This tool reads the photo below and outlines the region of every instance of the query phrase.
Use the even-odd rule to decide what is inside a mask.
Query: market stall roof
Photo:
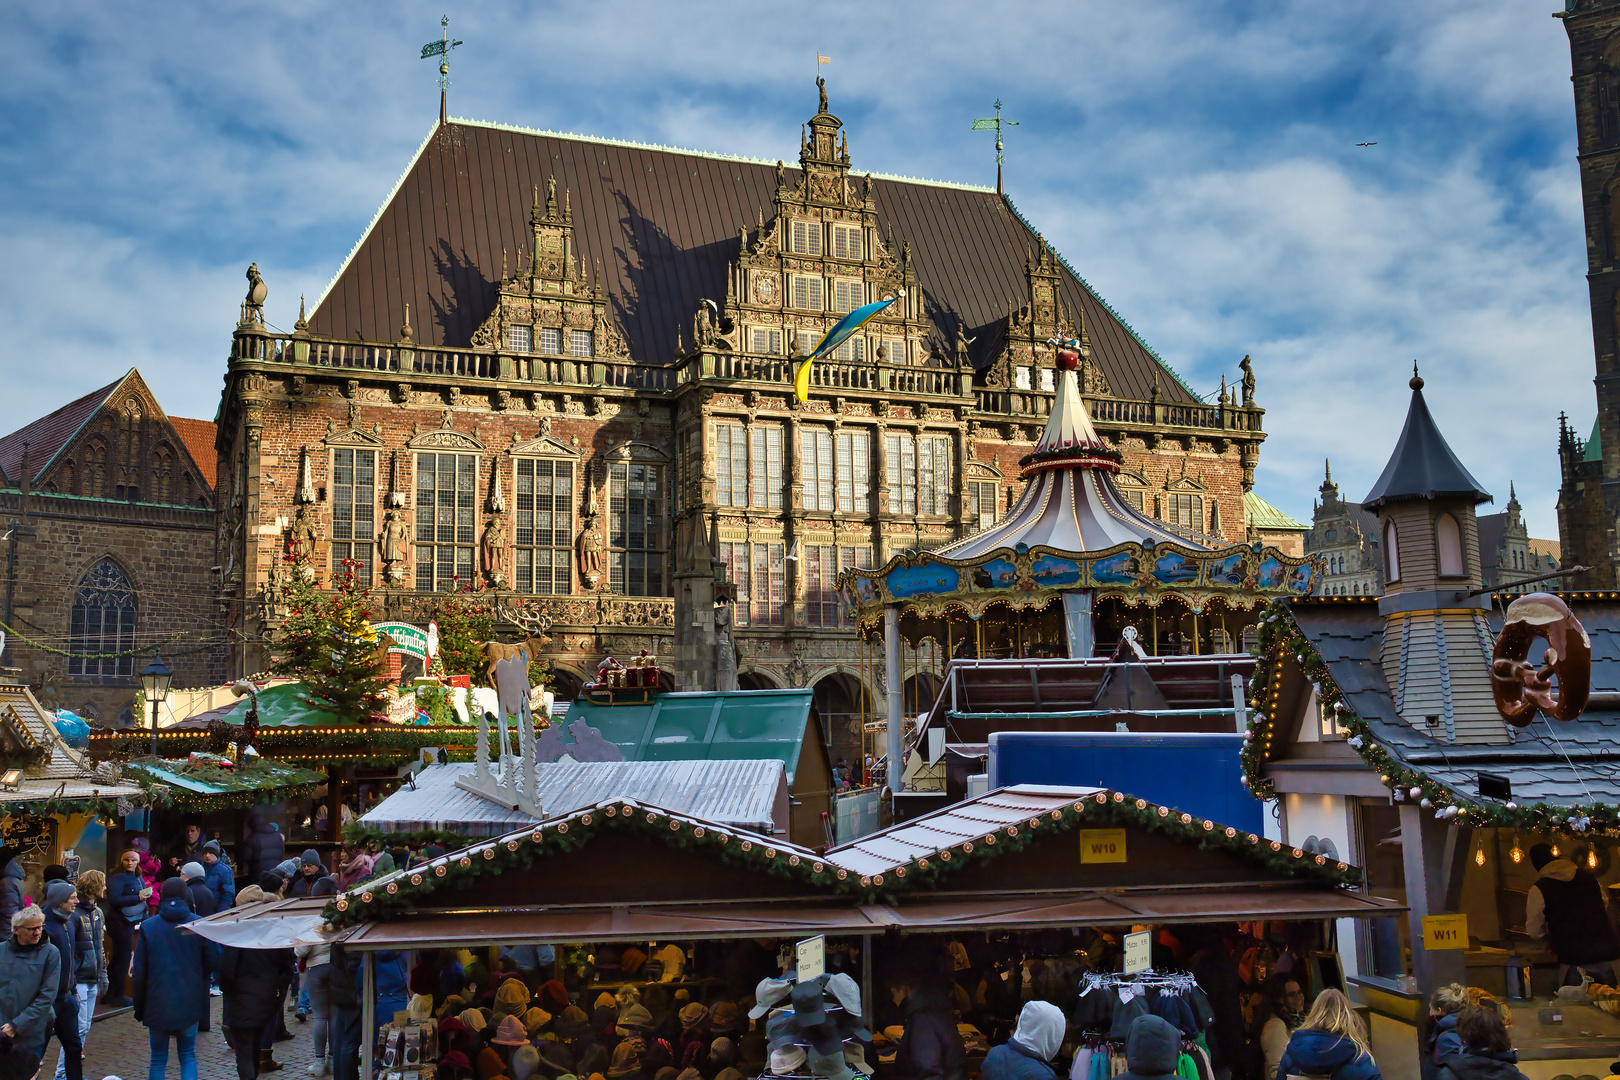
[[[1286,617],[1322,660],[1330,686],[1343,696],[1345,706],[1366,724],[1368,737],[1350,744],[1369,773],[1389,775],[1388,763],[1375,755],[1387,755],[1395,765],[1454,792],[1460,802],[1477,804],[1480,772],[1508,777],[1516,806],[1582,807],[1598,803],[1620,806],[1620,777],[1612,763],[1620,758],[1620,595],[1582,599],[1593,594],[1565,593],[1561,596],[1589,634],[1592,651],[1592,702],[1574,721],[1553,721],[1541,714],[1527,728],[1512,728],[1510,740],[1485,744],[1445,743],[1401,718],[1380,662],[1385,622],[1375,598],[1302,598],[1291,601]],[[1477,653],[1446,653],[1436,677],[1458,672],[1461,665],[1488,665],[1489,653],[1483,648]],[[1494,606],[1484,617],[1490,635],[1501,631],[1501,610]],[[1528,659],[1539,667],[1547,643],[1538,638]],[[1286,731],[1273,750],[1272,759],[1289,758]],[[1269,776],[1291,768],[1286,759],[1264,769]],[[1306,692],[1303,682],[1293,692]]]
[[[569,706],[570,727],[580,721],[598,730],[603,738],[619,748],[627,762],[761,759],[781,761],[790,787],[794,784],[806,740],[822,737],[814,719],[813,692],[809,689],[656,694],[645,704],[602,704],[581,696]]]
[[[181,790],[191,797],[187,800],[212,809],[281,800],[309,792],[328,781],[324,773],[261,757],[230,768],[215,766],[193,766],[184,761],[155,758],[135,759],[126,763],[125,768],[149,779]]]
[[[1099,551],[1124,542],[1177,542],[1200,550],[1208,547],[1143,514],[1118,491],[1111,476],[1119,467],[1092,424],[1077,386],[1076,371],[1062,367],[1057,373],[1057,385],[1052,410],[1024,474],[1029,480],[1016,506],[993,526],[938,549],[938,554],[955,559],[974,559],[1002,548],[1045,546],[1067,552]]]
[[[612,798],[629,798],[734,827],[769,834],[786,828],[787,781],[782,763],[771,758],[758,760],[582,762],[541,763],[537,766],[538,800],[548,820]],[[411,832],[430,829],[457,832],[470,837],[502,835],[542,821],[456,786],[456,780],[471,777],[476,765],[461,763],[427,766],[415,775],[414,786],[401,787],[358,819],[362,826],[390,832]]]
[[[333,714],[314,709],[306,703],[308,689],[301,680],[273,682],[258,691],[257,696],[260,727],[299,726],[335,723]],[[244,697],[227,705],[191,716],[165,730],[205,729],[212,720],[221,719],[234,724],[242,724],[250,707],[250,698]]]
[[[86,754],[69,746],[57,730],[50,711],[40,704],[25,684],[0,684],[0,755],[21,766],[16,784],[0,784],[0,806],[89,803],[141,796],[142,786],[122,780],[119,768],[109,763],[92,763]]]

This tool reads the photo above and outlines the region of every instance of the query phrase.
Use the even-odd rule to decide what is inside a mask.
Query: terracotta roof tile
[[[600,263],[609,312],[618,318],[633,358],[642,363],[666,363],[679,333],[688,338],[700,297],[723,301],[740,225],[754,226],[758,210],[771,214],[776,168],[770,163],[454,120],[428,139],[309,317],[316,335],[368,341],[397,340],[408,303],[417,341],[432,345],[465,346],[493,308],[503,260],[516,272],[519,252],[532,245],[529,218],[533,190],[551,176],[569,193],[575,226],[575,252],[594,279]],[[941,339],[954,340],[958,317],[966,324],[974,362],[981,367],[991,361],[1009,301],[1026,297],[1025,259],[1037,238],[1010,203],[989,190],[910,180],[875,179],[874,194],[880,224],[913,248],[913,265]],[[1147,400],[1156,381],[1166,401],[1194,402],[1195,396],[1064,263],[1060,288],[1066,305],[1083,311],[1095,359],[1117,397]]]
[[[216,425],[210,421],[171,416],[169,420],[182,440],[210,491],[216,486],[217,452],[215,447]]]

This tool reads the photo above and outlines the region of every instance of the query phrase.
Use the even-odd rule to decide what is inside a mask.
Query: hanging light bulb
[[[1512,863],[1516,864],[1520,864],[1524,858],[1524,853],[1520,846],[1518,834],[1515,829],[1513,836],[1513,844],[1509,854]]]
[[[1486,863],[1486,855],[1483,847],[1479,847],[1476,851],[1474,859],[1476,866],[1480,867],[1484,867]]]
[[[1594,849],[1589,849],[1587,855],[1586,860],[1587,868],[1594,871],[1598,868],[1598,858]]]
[[[1561,857],[1561,852],[1556,842],[1551,845],[1551,855],[1555,858]]]

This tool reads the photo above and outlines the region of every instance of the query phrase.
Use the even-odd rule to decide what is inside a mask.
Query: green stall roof
[[[565,723],[581,720],[599,731],[605,740],[618,746],[627,761],[727,760],[774,759],[782,762],[791,787],[807,737],[821,738],[819,730],[812,731],[813,694],[810,689],[661,693],[648,703],[604,705],[582,697],[570,704]]]

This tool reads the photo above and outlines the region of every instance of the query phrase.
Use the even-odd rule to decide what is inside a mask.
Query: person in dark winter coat
[[[108,966],[109,980],[109,995],[104,1003],[109,1007],[116,1008],[130,1006],[131,1001],[126,992],[134,946],[134,930],[148,917],[147,888],[139,872],[140,854],[132,849],[122,852],[119,869],[108,877],[107,888],[108,931],[112,942]]]
[[[149,1029],[152,1075],[165,1075],[170,1037],[177,1039],[182,1080],[197,1080],[196,1039],[198,1024],[210,1013],[209,978],[218,965],[218,947],[199,935],[183,933],[180,927],[199,918],[190,909],[185,882],[176,877],[163,884],[158,915],[143,922],[135,952],[132,982],[135,1019]]]
[[[242,880],[249,883],[257,882],[264,872],[275,868],[285,857],[285,841],[275,825],[265,818],[261,810],[256,808],[250,815],[251,832],[239,849],[239,864]]]
[[[905,1033],[897,1049],[895,1072],[896,1080],[965,1080],[965,1049],[957,1027],[950,1001],[943,988],[927,979],[903,976],[894,983],[892,990],[897,1005],[902,1005],[905,1012]]]
[[[1600,982],[1615,985],[1615,974],[1611,963],[1620,958],[1620,943],[1608,916],[1608,893],[1593,874],[1569,859],[1554,857],[1552,845],[1538,843],[1529,850],[1530,861],[1540,876],[1530,887],[1526,897],[1525,932],[1534,939],[1544,939],[1561,964],[1570,966],[1565,975],[1565,984],[1580,985],[1582,968]]]
[[[77,937],[80,927],[74,916],[77,906],[77,895],[74,886],[66,881],[58,880],[50,883],[45,890],[45,935],[57,950],[61,961],[53,1006],[54,1017],[45,1042],[48,1047],[49,1034],[54,1034],[61,1042],[68,1080],[83,1080],[82,1061],[82,1043],[78,1031],[79,1005],[76,974],[78,965]]]
[[[205,881],[215,897],[216,912],[226,910],[232,906],[236,892],[234,871],[223,859],[221,846],[217,840],[210,840],[204,846],[202,861],[205,868]]]
[[[202,918],[217,913],[217,904],[215,894],[206,880],[206,870],[200,862],[193,861],[185,863],[181,870],[181,877],[186,883],[189,902],[194,912]]]
[[[1282,1079],[1293,1075],[1326,1076],[1336,1080],[1381,1080],[1379,1071],[1369,1050],[1365,1028],[1342,992],[1328,988],[1320,993],[1300,1028],[1293,1033],[1277,1069],[1277,1076]]]
[[[19,853],[9,846],[0,846],[0,891],[0,926],[9,926],[11,918],[25,907],[24,879],[27,872]]]
[[[1176,1026],[1156,1015],[1148,1014],[1133,1019],[1126,1032],[1125,1049],[1127,1072],[1121,1074],[1114,1080],[1151,1080],[1155,1078],[1175,1075],[1180,1053],[1182,1034]]]
[[[1462,1045],[1456,1029],[1458,1016],[1461,1010],[1470,1004],[1465,987],[1460,984],[1454,983],[1435,989],[1431,995],[1429,1011],[1430,1026],[1424,1040],[1421,1067],[1422,1080],[1436,1080],[1447,1058],[1461,1051]]]
[[[1066,1029],[1066,1020],[1061,1010],[1046,1001],[1030,1001],[1024,1005],[1015,1030],[1009,1042],[991,1049],[985,1059],[980,1074],[980,1080],[1056,1080],[1056,1073],[1050,1064],[1061,1047]]]
[[[54,1003],[61,981],[61,956],[45,937],[43,930],[44,916],[38,907],[31,905],[14,914],[11,923],[11,936],[0,948],[0,1080],[30,1080],[38,1070],[45,1041],[54,1020]]]
[[[318,852],[314,849],[306,849],[301,855],[298,873],[286,891],[286,896],[290,898],[311,896],[315,883],[321,878],[327,875],[327,870],[321,862]]]
[[[244,949],[226,946],[221,949],[218,980],[224,995],[222,1021],[235,1056],[239,1080],[256,1080],[262,1067],[280,1068],[279,1064],[272,1065],[270,1050],[264,1048],[267,1027],[273,1033],[279,1023],[284,991],[291,983],[295,960],[291,949]],[[265,899],[259,886],[249,886],[236,896],[237,906],[259,903]]]
[[[1457,1013],[1456,1031],[1463,1048],[1446,1059],[1438,1074],[1440,1080],[1525,1080],[1524,1074],[1516,1068],[1517,1056],[1511,1045],[1508,1033],[1500,1017],[1493,1008],[1471,1004]]]
[[[78,1032],[82,1046],[87,1038],[92,1025],[97,999],[104,995],[106,977],[104,947],[105,916],[97,903],[105,891],[105,876],[99,871],[90,870],[80,873],[74,883],[78,894],[78,905],[72,918],[79,923],[80,931],[76,938],[76,947],[79,953],[76,974],[77,990],[79,1002]],[[65,1054],[59,1058],[54,1080],[67,1080],[67,1058]]]

